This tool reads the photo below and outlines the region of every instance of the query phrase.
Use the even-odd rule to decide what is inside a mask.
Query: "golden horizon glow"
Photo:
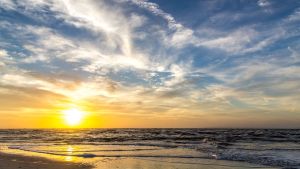
[[[83,112],[80,110],[76,108],[71,108],[73,109],[70,109],[62,111],[64,115],[64,119],[67,125],[72,126],[76,126],[80,124],[81,123],[84,116],[84,112]]]

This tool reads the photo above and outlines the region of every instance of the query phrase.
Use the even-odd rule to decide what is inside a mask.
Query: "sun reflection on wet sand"
[[[70,162],[73,161],[73,157],[71,156],[66,156],[65,158],[65,162],[66,161]]]
[[[67,148],[67,152],[68,156],[65,157],[65,161],[70,161],[68,162],[73,161],[72,152],[73,154],[74,149],[70,144]]]

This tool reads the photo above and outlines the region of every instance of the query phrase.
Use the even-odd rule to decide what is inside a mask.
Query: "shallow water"
[[[191,168],[194,166],[204,165],[217,168],[231,168],[235,167],[239,168],[264,167],[293,168],[300,168],[300,130],[240,129],[88,129],[76,130],[61,129],[57,130],[0,130],[0,147],[2,151],[13,153],[33,153],[41,155],[59,157],[67,161],[82,160],[94,163],[104,168],[106,164],[112,166],[116,163],[110,163],[112,159],[119,160],[117,164],[123,167],[127,165],[133,165],[131,167],[146,164],[154,167],[159,164],[162,168],[168,166],[177,166],[177,168]],[[107,159],[106,163],[100,161]]]

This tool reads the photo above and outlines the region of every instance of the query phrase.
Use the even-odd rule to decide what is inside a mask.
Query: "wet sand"
[[[93,167],[92,165],[79,163],[67,162],[51,160],[44,158],[35,157],[29,156],[16,155],[10,154],[0,153],[0,169],[92,169]]]
[[[31,156],[32,155],[9,154],[3,153],[0,152],[0,169],[110,169],[114,168],[119,169],[139,169],[143,168],[152,169],[166,169],[164,168],[173,169],[232,169],[232,168],[247,169],[257,168],[262,169],[269,169],[272,167],[267,167],[238,162],[226,161],[219,160],[191,159],[180,159],[172,158],[168,159],[146,158],[119,158],[121,157],[109,158],[104,157],[86,159],[82,158],[76,159],[72,159],[75,161],[67,161],[57,160],[50,158],[40,157],[35,155]]]

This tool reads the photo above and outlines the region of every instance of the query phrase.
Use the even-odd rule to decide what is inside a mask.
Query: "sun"
[[[65,121],[68,125],[73,126],[80,124],[80,122],[81,122],[83,118],[84,112],[83,112],[78,109],[74,108],[72,109],[64,110],[63,112]]]

